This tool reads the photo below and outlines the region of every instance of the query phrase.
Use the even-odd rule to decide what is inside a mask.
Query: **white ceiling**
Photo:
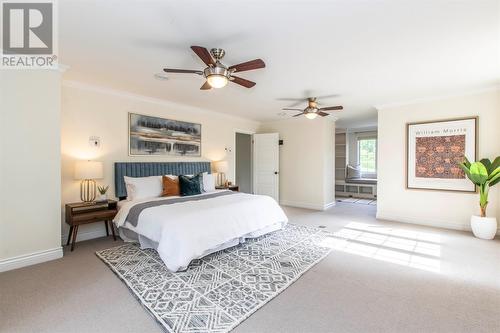
[[[59,50],[61,63],[71,66],[65,78],[186,104],[257,120],[279,119],[280,109],[293,103],[277,100],[288,97],[305,97],[308,90],[314,95],[337,94],[341,96],[323,100],[323,105],[342,104],[346,109],[337,115],[342,126],[368,126],[376,122],[375,105],[386,104],[458,93],[490,87],[500,82],[500,0],[443,1],[439,0],[348,1],[201,1],[166,1],[105,1],[59,0]],[[190,45],[225,48],[227,54],[223,61],[229,65],[261,57],[266,62],[267,68],[239,74],[258,83],[254,88],[248,89],[232,84],[220,90],[199,91],[204,79],[196,75],[170,75],[169,80],[161,81],[153,77],[165,67],[193,69],[203,69],[203,64],[190,49]]]

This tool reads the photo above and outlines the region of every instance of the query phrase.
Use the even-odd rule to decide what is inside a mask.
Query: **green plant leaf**
[[[471,164],[470,169],[470,179],[475,183],[481,185],[485,183],[488,179],[488,172],[485,166],[480,162],[475,162]]]
[[[490,167],[489,173],[490,171],[490,173],[494,170],[500,167],[500,156],[499,156],[497,157],[496,157],[494,161],[492,163]]]
[[[485,166],[485,167],[488,173],[492,172],[490,170],[490,168],[492,163],[491,162],[488,158],[484,158],[479,161]]]
[[[488,179],[490,180],[499,173],[500,173],[500,167],[496,168],[496,169],[491,171],[490,173],[489,171]]]
[[[458,164],[458,165],[464,172],[469,179],[473,182],[474,182],[471,178],[469,169],[465,164],[465,162],[461,163]]]
[[[470,162],[467,158],[467,157],[464,156],[464,161],[462,163],[468,168],[470,168],[471,163]]]
[[[500,167],[498,167],[494,172],[493,177],[490,176],[490,178],[488,182],[489,186],[491,187],[497,184],[500,180]]]

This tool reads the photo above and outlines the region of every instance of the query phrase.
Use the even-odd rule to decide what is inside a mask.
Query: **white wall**
[[[280,148],[280,203],[284,205],[323,210],[334,203],[334,155],[335,123],[328,119],[321,118],[310,120],[302,117],[273,122],[263,123],[258,132],[264,133],[277,132],[284,143]]]
[[[0,99],[1,103],[0,124],[0,271],[6,270],[61,257],[62,255],[60,232],[60,89],[61,73],[57,71],[39,70],[12,70],[8,71],[0,71]]]
[[[188,106],[126,93],[108,89],[85,85],[73,82],[64,82],[62,94],[62,199],[63,203],[79,201],[79,182],[73,179],[74,161],[90,159],[104,162],[104,179],[98,181],[99,184],[110,185],[111,196],[114,196],[114,174],[113,163],[123,161],[214,161],[226,159],[229,163],[227,178],[234,181],[234,153],[226,154],[225,148],[233,149],[235,130],[256,131],[258,127],[257,122],[247,120]],[[149,156],[143,157],[128,157],[128,116],[129,112],[199,123],[202,125],[202,157],[198,158]],[[99,237],[105,235],[104,224],[93,224],[82,226],[79,230],[79,240]],[[98,136],[101,140],[101,147],[96,149],[89,146],[89,136]],[[63,222],[63,237],[67,237],[68,226]]]
[[[412,122],[446,119],[469,116],[479,116],[479,157],[494,158],[500,154],[500,132],[498,128],[500,121],[500,91],[491,91],[470,95],[384,108],[378,111],[378,195],[377,214],[378,218],[458,229],[469,229],[470,215],[479,213],[478,194],[437,191],[415,190],[405,189],[405,123]],[[490,190],[490,203],[488,207],[488,215],[500,217],[500,200],[498,196],[499,186]]]

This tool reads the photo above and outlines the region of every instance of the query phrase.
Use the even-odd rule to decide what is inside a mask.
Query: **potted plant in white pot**
[[[479,187],[480,201],[480,216],[473,215],[471,218],[471,228],[475,236],[482,239],[493,239],[497,231],[497,221],[495,217],[486,217],[486,210],[488,203],[488,197],[489,189],[500,181],[500,155],[492,162],[488,159],[483,159],[478,162],[470,163],[465,157],[465,161],[459,164],[467,176],[473,183]]]
[[[107,201],[107,192],[109,188],[109,186],[98,186],[98,191],[100,194],[98,202],[99,201]]]

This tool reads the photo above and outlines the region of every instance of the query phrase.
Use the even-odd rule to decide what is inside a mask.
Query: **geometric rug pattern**
[[[166,332],[228,332],[276,296],[327,255],[332,249],[330,244],[333,234],[317,228],[287,224],[283,229],[248,241],[244,243],[193,261],[185,271],[170,273],[154,249],[140,249],[138,245],[131,243],[96,252],[97,256],[125,283],[134,295],[157,321]]]

